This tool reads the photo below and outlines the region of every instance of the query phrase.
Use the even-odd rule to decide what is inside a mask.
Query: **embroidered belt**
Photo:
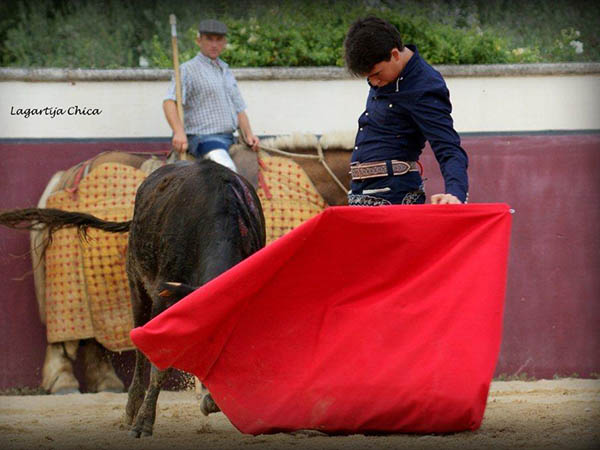
[[[391,160],[389,161],[382,161],[362,163],[355,162],[351,164],[350,172],[352,180],[361,180],[370,178],[387,176],[392,175],[403,175],[409,172],[420,171],[419,164],[415,161],[408,161]],[[389,166],[391,166],[391,170],[389,170]]]

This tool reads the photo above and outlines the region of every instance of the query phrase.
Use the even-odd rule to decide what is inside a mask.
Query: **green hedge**
[[[405,42],[416,44],[424,57],[432,64],[479,64],[525,62],[600,61],[597,20],[600,10],[597,2],[557,0],[550,2],[540,0],[528,1],[525,9],[523,3],[506,0],[402,1],[352,0],[340,1],[233,1],[209,2],[205,0],[166,2],[156,0],[98,1],[39,0],[2,3],[0,7],[0,41],[1,61],[3,66],[109,68],[148,66],[166,68],[172,67],[169,14],[174,12],[178,18],[180,60],[184,61],[195,55],[198,49],[194,42],[197,23],[202,17],[216,17],[227,23],[230,28],[228,48],[222,57],[235,67],[343,65],[342,43],[349,24],[358,17],[373,14],[386,18],[398,27]]]

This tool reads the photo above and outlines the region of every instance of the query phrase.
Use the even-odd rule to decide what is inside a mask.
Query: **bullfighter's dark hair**
[[[400,34],[396,27],[390,23],[380,18],[373,16],[369,16],[364,18],[360,18],[351,25],[344,41],[345,58],[346,66],[350,73],[356,76],[363,76],[369,73],[375,65],[383,61],[389,61],[391,57],[391,51],[395,48],[402,51],[404,47]]]

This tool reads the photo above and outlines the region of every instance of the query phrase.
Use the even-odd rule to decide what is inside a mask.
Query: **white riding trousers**
[[[208,152],[204,155],[204,159],[209,159],[226,167],[237,173],[237,168],[235,164],[227,151],[223,149],[215,149]]]

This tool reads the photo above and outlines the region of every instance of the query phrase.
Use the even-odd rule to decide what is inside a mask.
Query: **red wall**
[[[540,378],[577,373],[584,378],[600,371],[600,277],[600,242],[597,225],[600,221],[600,195],[598,177],[600,170],[600,133],[563,134],[472,136],[463,138],[463,145],[470,157],[470,202],[508,202],[516,211],[514,216],[502,347],[496,375],[524,373]],[[2,229],[0,233],[0,343],[0,388],[39,385],[45,348],[45,330],[38,317],[29,256],[28,233]],[[0,209],[35,206],[49,178],[57,171],[71,166],[104,150],[148,151],[167,150],[168,141],[66,141],[20,142],[0,141]],[[431,151],[426,149],[424,159],[427,194],[442,192],[442,182]],[[117,369],[128,381],[131,356],[117,358]]]
[[[470,158],[470,202],[508,202],[514,210],[502,346],[496,374],[526,373],[539,378],[576,374],[585,377],[600,372],[600,242],[599,234],[600,212],[600,134],[581,134],[558,135],[475,137],[462,139]],[[433,177],[427,192],[432,193],[441,185],[438,177]],[[431,174],[436,170],[432,157],[428,159]]]

